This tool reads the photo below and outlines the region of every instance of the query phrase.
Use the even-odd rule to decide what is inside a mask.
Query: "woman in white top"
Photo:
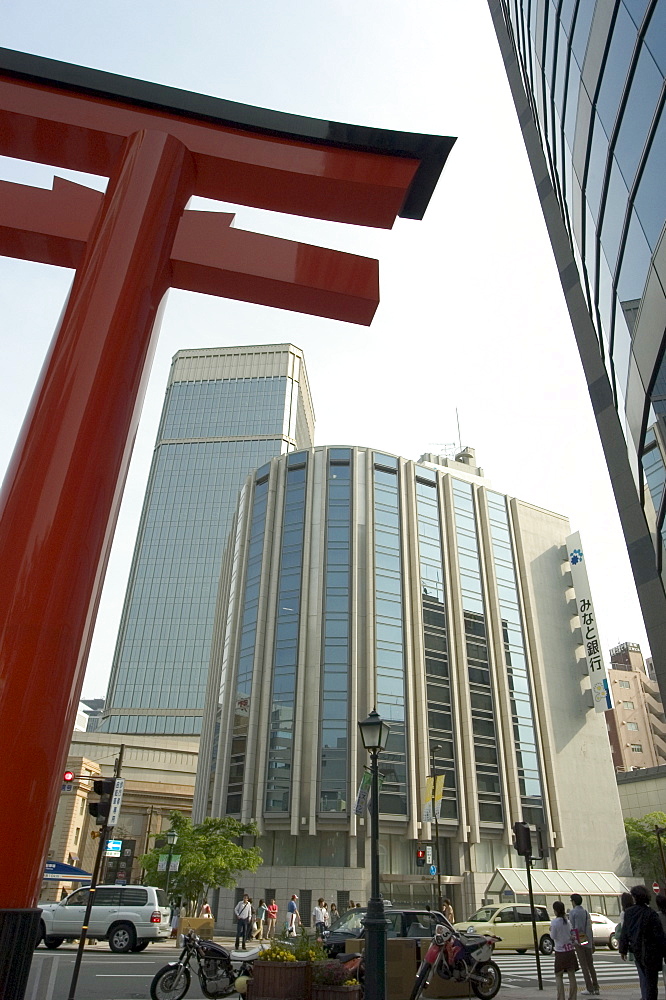
[[[553,903],[555,918],[551,921],[549,934],[554,943],[555,951],[555,960],[554,969],[557,987],[557,1000],[564,1000],[564,972],[568,972],[569,988],[568,1000],[575,1000],[577,993],[577,987],[575,975],[578,968],[578,964],[575,953],[571,926],[567,918],[564,904],[558,900]]]

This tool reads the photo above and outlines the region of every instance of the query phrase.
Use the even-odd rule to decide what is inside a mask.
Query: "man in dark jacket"
[[[650,906],[650,894],[645,886],[632,887],[631,892],[635,904],[625,911],[619,942],[619,952],[624,961],[629,950],[634,954],[641,987],[642,1000],[657,1000],[658,986],[658,975],[666,954],[666,937],[657,913]]]

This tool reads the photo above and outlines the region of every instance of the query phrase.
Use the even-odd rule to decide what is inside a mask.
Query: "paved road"
[[[145,952],[135,955],[120,955],[92,948],[84,953],[76,994],[77,1000],[146,1000],[149,996],[150,983],[156,971],[179,954],[176,949],[155,951],[151,956],[150,947]],[[68,996],[75,958],[75,949],[63,946],[56,951],[48,951],[41,948],[35,951],[25,1000],[65,1000]],[[193,976],[193,982],[187,995],[189,1000],[199,1000],[203,997],[197,979]]]
[[[494,958],[502,972],[503,988],[518,988],[537,985],[536,961],[534,954],[520,955],[495,951]],[[595,951],[594,962],[600,987],[625,985],[631,987],[639,984],[635,965],[623,962],[618,954],[607,951]],[[543,983],[548,990],[552,990],[555,981],[553,956],[540,956]],[[577,974],[579,991],[585,989],[585,984],[580,970]]]

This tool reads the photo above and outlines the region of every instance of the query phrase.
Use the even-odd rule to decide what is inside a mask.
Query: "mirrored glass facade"
[[[655,660],[663,663],[666,617],[664,540],[666,510],[652,486],[663,475],[666,449],[664,390],[666,383],[666,246],[663,237],[666,218],[666,187],[663,180],[666,163],[666,0],[489,0],[507,71],[572,318],[611,475]]]
[[[113,663],[101,731],[197,736],[200,732],[222,555],[237,504],[240,489],[247,475],[272,457],[312,442],[312,411],[301,351],[286,344],[266,347],[233,348],[179,352],[174,358],[152,463]],[[306,436],[299,441],[296,428]]]
[[[562,846],[569,819],[557,789],[559,770],[583,757],[580,746],[595,747],[595,765],[576,777],[595,799],[619,839],[623,832],[605,726],[583,696],[567,597],[567,520],[493,492],[473,463],[426,457],[419,463],[362,448],[315,448],[275,458],[246,481],[218,605],[205,728],[195,794],[194,817],[232,815],[257,822],[266,856],[260,884],[281,885],[280,863],[294,869],[292,885],[307,885],[297,870],[321,863],[323,844],[335,843],[335,860],[321,877],[366,899],[369,870],[368,827],[353,810],[366,759],[356,724],[374,707],[390,725],[389,741],[380,759],[380,848],[386,894],[412,902],[425,887],[415,860],[415,844],[432,840],[432,825],[422,819],[424,788],[432,767],[445,778],[439,823],[440,852],[451,887],[463,886],[474,903],[487,858],[511,859],[511,825],[519,818],[542,830],[549,864],[567,865]],[[561,731],[561,716],[573,729],[562,746],[550,742],[554,718]]]

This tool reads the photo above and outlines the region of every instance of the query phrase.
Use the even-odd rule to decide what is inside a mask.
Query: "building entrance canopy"
[[[555,898],[567,898],[573,891],[583,895],[600,896],[618,896],[623,892],[628,891],[628,887],[618,876],[611,872],[606,872],[540,869],[533,869],[532,874],[533,891],[535,895],[551,896]],[[528,894],[526,869],[497,868],[486,890],[486,895],[498,895],[503,896]]]

